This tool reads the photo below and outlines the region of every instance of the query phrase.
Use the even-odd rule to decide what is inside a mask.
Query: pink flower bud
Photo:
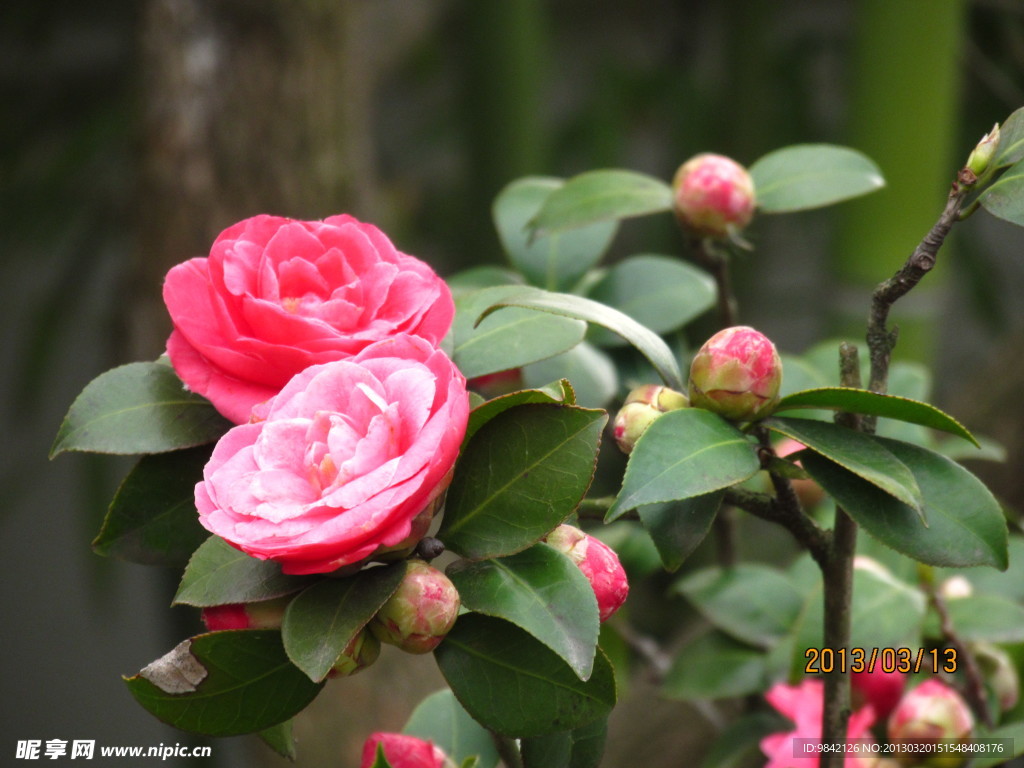
[[[604,622],[614,614],[626,600],[629,590],[628,580],[616,553],[603,542],[575,527],[567,524],[562,524],[553,530],[545,539],[546,543],[567,555],[580,569],[589,581],[597,599],[600,621]]]
[[[441,571],[421,560],[408,560],[406,573],[398,588],[370,623],[370,628],[380,641],[395,645],[407,652],[419,654],[430,652],[439,644],[454,625],[461,603],[456,587]]]
[[[747,226],[753,215],[755,204],[754,183],[747,170],[731,159],[720,155],[704,153],[691,158],[678,169],[673,180],[674,204],[675,215],[685,229],[698,236],[722,238]]]
[[[368,667],[376,661],[380,652],[380,642],[376,636],[366,629],[363,629],[352,639],[335,662],[328,677],[350,676]]]
[[[689,406],[689,399],[683,394],[670,388],[658,385],[645,385],[631,391],[625,400],[613,423],[613,435],[617,445],[626,454],[631,453],[637,441],[650,425],[665,412]]]
[[[244,604],[228,604],[203,608],[201,614],[203,622],[209,631],[248,629],[276,629],[281,627],[285,610],[293,596],[289,596],[263,601]]]
[[[768,414],[777,402],[782,379],[782,365],[774,345],[766,336],[748,326],[736,326],[719,331],[702,346],[692,361],[689,382],[689,396],[692,405],[715,412],[728,419],[739,421],[752,421]]]
[[[402,734],[378,732],[370,735],[364,744],[360,768],[372,768],[375,762],[379,745],[383,747],[384,756],[393,768],[454,768],[454,764],[441,749],[429,741]]]
[[[882,720],[888,717],[900,700],[906,685],[906,674],[897,671],[889,672],[877,668],[872,671],[852,672],[850,681],[852,688],[853,704],[855,708],[865,704],[871,705],[877,718]]]
[[[890,739],[908,740],[924,744],[931,744],[946,740],[961,742],[969,738],[975,721],[970,710],[960,694],[936,678],[930,678],[903,696],[901,700],[889,718],[888,731]],[[966,762],[967,754],[961,760],[959,756],[945,755],[944,758],[955,757],[957,761],[934,763],[952,768]],[[932,765],[930,761],[925,761],[925,765]]]

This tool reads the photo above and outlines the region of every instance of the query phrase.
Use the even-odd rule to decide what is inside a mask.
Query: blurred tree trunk
[[[163,275],[176,262],[207,253],[212,240],[225,226],[262,212],[301,218],[320,218],[344,211],[373,211],[376,194],[370,100],[373,84],[359,40],[367,4],[351,0],[149,0],[142,15],[140,185],[137,200],[137,259],[128,278],[127,343],[132,359],[152,358],[161,351],[169,327],[159,296]]]

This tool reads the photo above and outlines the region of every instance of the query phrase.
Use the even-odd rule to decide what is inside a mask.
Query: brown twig
[[[826,560],[829,545],[829,533],[823,530],[810,518],[797,509],[795,513],[793,509],[781,503],[773,496],[734,486],[725,491],[724,503],[730,504],[764,520],[778,524],[787,529],[799,543],[803,545],[820,565]]]

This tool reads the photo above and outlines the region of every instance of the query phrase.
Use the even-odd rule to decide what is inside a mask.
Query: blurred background
[[[627,167],[669,180],[677,166],[698,151],[725,153],[748,165],[773,148],[795,143],[832,141],[862,150],[879,164],[890,185],[880,193],[824,211],[757,220],[747,233],[757,249],[736,268],[742,316],[792,353],[832,333],[860,339],[871,288],[894,271],[936,219],[955,171],[987,129],[1024,103],[1024,5],[1014,0],[646,0],[629,4],[581,0],[11,0],[0,5],[0,283],[3,455],[0,464],[3,632],[1,685],[6,699],[0,754],[12,759],[18,739],[95,739],[98,745],[200,745],[202,739],[163,727],[136,705],[120,681],[196,630],[194,611],[168,608],[179,574],[100,559],[89,548],[113,490],[131,462],[68,454],[48,465],[46,453],[68,404],[88,381],[113,365],[158,357],[170,328],[159,294],[163,276],[172,264],[206,252],[218,232],[242,218],[264,212],[311,220],[346,211],[385,230],[400,249],[429,261],[442,274],[502,260],[490,216],[490,202],[505,184],[524,174],[568,176],[597,167]],[[937,365],[936,403],[1009,448],[1007,464],[976,468],[1005,500],[1021,505],[1024,413],[1024,236],[983,211],[955,230],[936,272],[894,312],[903,333],[897,355]],[[361,742],[370,730],[398,730],[421,695],[441,686],[432,662],[387,653],[383,664],[327,690],[297,724],[301,766],[356,766]],[[684,703],[651,704],[642,678],[613,716],[607,767],[696,765],[713,724]],[[681,243],[665,217],[626,223],[613,247],[612,259],[642,251],[677,253]],[[165,765],[283,765],[255,739],[214,742],[213,759],[168,760]]]

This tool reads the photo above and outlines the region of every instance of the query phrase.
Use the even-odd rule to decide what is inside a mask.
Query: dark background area
[[[601,0],[89,0],[15,1],[0,6],[0,282],[3,457],[0,461],[4,720],[0,756],[12,761],[17,739],[95,739],[98,745],[202,744],[198,738],[163,727],[133,702],[119,679],[164,653],[195,627],[193,612],[168,608],[178,574],[100,559],[88,549],[126,462],[68,454],[48,464],[45,456],[66,407],[89,380],[113,365],[159,356],[169,328],[158,291],[169,266],[206,250],[220,229],[260,211],[307,219],[348,212],[385,229],[401,250],[425,258],[442,274],[502,260],[488,211],[502,186],[525,173],[566,176],[597,167],[625,167],[669,179],[678,165],[701,150],[728,154],[745,164],[787,143],[834,142],[858,148],[877,160],[890,184],[884,192],[830,210],[757,220],[748,233],[757,248],[737,268],[742,316],[792,353],[833,332],[858,336],[872,286],[892,273],[939,215],[950,179],[982,134],[1024,103],[1024,6],[1012,0],[653,0],[625,5]],[[938,270],[895,314],[905,334],[897,355],[936,365],[937,400],[972,428],[1006,443],[1008,464],[982,470],[1004,498],[1020,505],[1024,374],[1024,236],[982,212],[957,229]],[[324,695],[298,725],[302,766],[354,766],[367,731],[400,728],[417,697],[439,685],[432,663],[389,655],[386,662]],[[690,765],[712,723],[684,704],[648,705],[642,681],[614,717],[608,767]],[[648,219],[625,224],[610,258],[642,251],[676,252],[680,246],[671,221]],[[167,761],[166,765],[249,765],[270,753],[245,739],[214,743],[214,760]]]

